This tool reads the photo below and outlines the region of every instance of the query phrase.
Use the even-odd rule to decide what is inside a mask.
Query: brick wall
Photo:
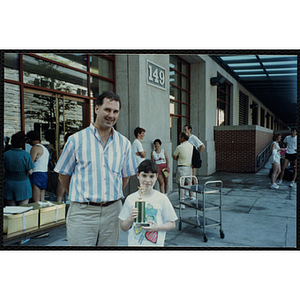
[[[272,141],[273,131],[259,126],[251,125],[247,126],[230,126],[214,127],[216,158],[216,170],[221,172],[244,173],[254,173],[258,171],[256,162],[258,154]]]

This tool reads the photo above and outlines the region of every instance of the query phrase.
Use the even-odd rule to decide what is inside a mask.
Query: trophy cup
[[[143,227],[147,227],[151,225],[148,223],[146,223],[145,210],[145,206],[146,202],[142,200],[142,196],[145,192],[144,187],[142,186],[137,188],[139,189],[139,194],[138,201],[135,201],[135,208],[138,208],[138,215],[135,222],[137,226],[138,225]]]

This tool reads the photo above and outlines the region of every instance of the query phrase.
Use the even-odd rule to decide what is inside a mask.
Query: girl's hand
[[[154,221],[148,220],[147,219],[147,223],[149,223],[152,225],[148,227],[142,227],[142,229],[143,229],[150,232],[159,231],[159,226]]]
[[[133,208],[131,214],[128,219],[130,219],[128,220],[132,222],[137,218],[138,214],[138,208]]]

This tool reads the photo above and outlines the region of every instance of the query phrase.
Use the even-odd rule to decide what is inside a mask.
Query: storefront
[[[280,120],[231,76],[207,55],[130,54],[54,53],[5,53],[4,58],[4,136],[9,137],[20,130],[25,134],[32,129],[40,132],[43,144],[52,144],[56,158],[64,143],[64,137],[67,132],[74,132],[86,127],[94,120],[94,101],[103,90],[112,90],[121,97],[122,107],[116,128],[132,142],[135,138],[133,132],[137,126],[147,129],[143,144],[148,159],[153,149],[153,141],[157,138],[161,139],[163,147],[167,152],[171,162],[171,175],[176,171],[176,162],[170,159],[178,143],[178,136],[185,124],[191,124],[193,128],[192,132],[204,142],[206,148],[202,155],[202,168],[198,171],[198,175],[210,175],[216,171],[216,159],[214,127],[219,126],[259,125],[272,130],[280,129],[278,125]],[[211,78],[222,76],[225,80],[218,86],[211,84]],[[268,114],[268,121],[263,124],[257,121],[266,119],[264,114]],[[128,189],[133,192],[137,188],[129,185]],[[170,176],[170,188],[172,189],[173,176]]]

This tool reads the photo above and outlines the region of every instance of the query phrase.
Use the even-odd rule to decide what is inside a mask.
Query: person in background
[[[198,150],[200,154],[204,151],[205,147],[205,146],[201,140],[193,134],[191,133],[192,131],[192,126],[190,125],[185,125],[183,128],[183,132],[185,132],[188,136],[189,137],[188,142],[192,144]],[[196,167],[195,169],[192,165],[192,175],[195,176],[196,174]],[[192,197],[195,201],[195,198],[194,193],[190,192],[189,193],[190,197]],[[192,184],[195,184],[195,180],[193,177]]]
[[[283,142],[287,149],[286,153],[285,154],[285,158],[283,162],[279,180],[278,185],[282,185],[282,182],[285,170],[289,162],[293,167],[293,179],[290,184],[289,186],[293,188],[295,181],[297,177],[297,129],[292,127],[291,131],[291,135],[286,136]]]
[[[144,150],[141,142],[144,138],[146,130],[142,128],[138,127],[134,129],[134,134],[136,138],[132,144],[133,150],[136,156],[136,160],[138,165],[145,159],[146,155],[146,151]]]
[[[39,132],[35,131],[30,131],[27,135],[29,144],[32,146],[30,153],[33,162],[35,166],[33,172],[30,176],[30,180],[32,185],[32,202],[45,201],[45,193],[48,183],[48,176],[47,174],[48,170],[49,156],[49,152],[45,146],[40,143],[40,136]]]
[[[5,136],[4,141],[5,143],[4,148],[4,152],[5,152],[11,149],[13,147],[11,146],[13,145],[9,144],[10,138],[7,136]]]
[[[17,206],[21,205],[28,204],[29,200],[32,196],[32,190],[30,181],[28,176],[33,172],[34,165],[32,161],[29,153],[23,150],[25,146],[25,136],[21,133],[17,133],[12,136],[11,142],[12,144],[12,148],[4,153],[4,170],[5,174],[4,191],[3,196],[9,206]]]
[[[136,159],[129,140],[114,129],[118,119],[121,106],[121,101],[118,95],[109,91],[104,91],[95,102],[95,110],[96,118],[94,123],[69,137],[54,170],[59,174],[59,179],[69,195],[70,204],[66,222],[68,243],[72,246],[118,246],[120,223],[118,217],[122,207],[123,190],[128,183],[130,176],[135,175],[137,171]]]
[[[162,193],[167,194],[168,192],[169,187],[168,176],[170,171],[169,164],[168,156],[165,150],[161,148],[162,143],[160,139],[155,139],[154,142],[155,149],[151,154],[151,158],[158,166],[159,171],[158,174],[158,180],[161,194]]]
[[[274,141],[271,147],[271,156],[270,161],[272,165],[271,183],[270,188],[274,189],[278,189],[280,187],[276,184],[276,180],[281,171],[280,164],[280,152],[284,150],[282,147],[281,149],[279,144],[281,140],[282,136],[280,133],[275,133],[273,136],[273,141]]]
[[[180,198],[183,202],[184,196],[184,190],[180,188],[180,177],[185,176],[192,176],[192,168],[191,166],[192,162],[193,146],[192,144],[188,142],[189,137],[188,136],[185,132],[181,132],[179,136],[179,139],[180,145],[177,146],[173,154],[173,159],[178,161],[177,169],[176,174],[176,181],[178,184],[179,200]],[[191,178],[186,178],[184,185],[190,185],[193,183],[192,182]],[[185,209],[185,205],[181,204],[181,209]],[[176,205],[175,208],[179,208],[179,205]]]

